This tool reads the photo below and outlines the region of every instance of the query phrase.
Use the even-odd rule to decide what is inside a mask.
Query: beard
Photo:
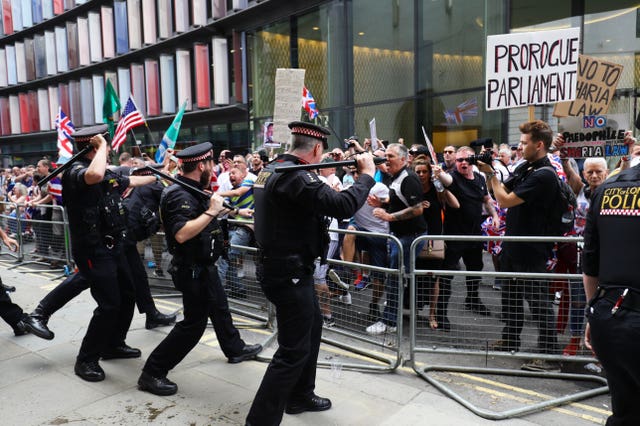
[[[199,181],[202,187],[207,188],[209,187],[211,176],[211,171],[207,170],[205,170],[201,175]]]

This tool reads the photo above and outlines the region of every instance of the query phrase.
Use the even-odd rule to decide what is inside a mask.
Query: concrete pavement
[[[51,318],[49,325],[57,336],[50,342],[28,335],[15,338],[10,327],[3,322],[0,326],[0,404],[2,411],[0,423],[7,425],[102,425],[106,424],[201,425],[242,425],[266,367],[265,363],[253,361],[230,365],[218,347],[212,328],[208,328],[201,342],[168,377],[180,386],[177,395],[161,397],[137,390],[136,382],[146,357],[172,327],[164,327],[149,331],[144,328],[144,316],[136,313],[127,341],[129,345],[140,348],[143,354],[142,359],[101,361],[107,377],[105,381],[97,383],[85,382],[73,374],[73,366],[80,342],[95,304],[89,292],[85,292]],[[332,398],[333,408],[327,412],[284,416],[282,425],[484,425],[498,423],[479,418],[429,385],[408,368],[401,368],[393,373],[366,373],[343,370],[318,369],[317,394]],[[599,397],[515,419],[500,421],[499,425],[584,425],[603,424],[608,412],[609,397]],[[52,273],[23,273],[16,269],[7,270],[10,260],[0,264],[0,274],[5,284],[17,286],[17,291],[11,294],[12,299],[27,311],[32,310],[40,299],[61,280],[52,280]],[[476,396],[474,402],[491,408],[505,399],[518,401],[545,397],[513,385],[508,386],[485,382],[482,386],[466,385]],[[242,336],[249,343],[260,342],[268,336],[264,330],[241,329]],[[165,313],[181,308],[179,299],[158,299],[157,306]]]

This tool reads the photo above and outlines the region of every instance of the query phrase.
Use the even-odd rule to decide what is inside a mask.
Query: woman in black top
[[[421,180],[423,193],[423,216],[427,224],[427,231],[429,235],[441,235],[443,228],[443,215],[445,206],[452,208],[459,208],[459,203],[456,197],[446,189],[442,192],[438,192],[431,179],[433,171],[432,167],[437,168],[436,172],[440,171],[439,166],[432,166],[425,156],[419,156],[412,162],[413,170]],[[417,276],[416,285],[416,295],[417,307],[423,306],[428,299],[430,307],[429,316],[429,326],[433,329],[438,329],[436,318],[436,303],[439,292],[439,277],[431,275]],[[420,253],[416,260],[416,269],[423,270],[435,270],[442,269],[443,259],[429,259],[421,258]]]

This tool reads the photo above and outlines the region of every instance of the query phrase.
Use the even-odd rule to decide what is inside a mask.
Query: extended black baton
[[[210,199],[213,194],[209,193],[198,188],[194,186],[180,180],[170,175],[165,173],[150,166],[145,166],[139,169],[142,170],[147,170],[151,172],[184,188],[191,191],[196,193],[206,198],[206,199]],[[235,210],[235,208],[225,201],[223,201],[223,208],[230,210]]]
[[[60,166],[55,169],[45,177],[39,181],[38,186],[42,187],[48,183],[51,180],[69,168],[81,157],[83,156],[94,148],[91,144],[87,145],[81,150],[76,154],[70,158],[67,162]]]
[[[274,170],[277,173],[281,173],[300,170],[313,170],[318,169],[339,167],[346,166],[350,166],[357,167],[357,160],[345,160],[339,161],[320,163],[308,164],[303,164],[297,165],[276,167]],[[386,162],[387,159],[383,157],[373,157],[374,164],[378,165]]]

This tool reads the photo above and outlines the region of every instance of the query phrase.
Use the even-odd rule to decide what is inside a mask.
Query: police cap
[[[131,168],[130,171],[130,175],[133,176],[145,176],[154,175],[152,168],[153,169],[158,170],[162,170],[163,166],[162,164],[153,164],[142,167]]]
[[[108,131],[108,126],[105,124],[93,125],[95,126],[84,127],[76,131],[71,135],[79,149],[88,144],[91,138],[96,135],[101,134],[105,137]]]
[[[210,159],[213,159],[213,145],[209,142],[204,142],[199,144],[191,146],[177,153],[176,156],[179,159],[184,163],[194,162],[198,162]]]
[[[291,130],[291,135],[301,135],[311,137],[317,139],[323,143],[323,148],[328,150],[327,136],[330,135],[329,130],[323,127],[315,125],[311,123],[298,121],[295,121],[288,124],[288,126]]]

